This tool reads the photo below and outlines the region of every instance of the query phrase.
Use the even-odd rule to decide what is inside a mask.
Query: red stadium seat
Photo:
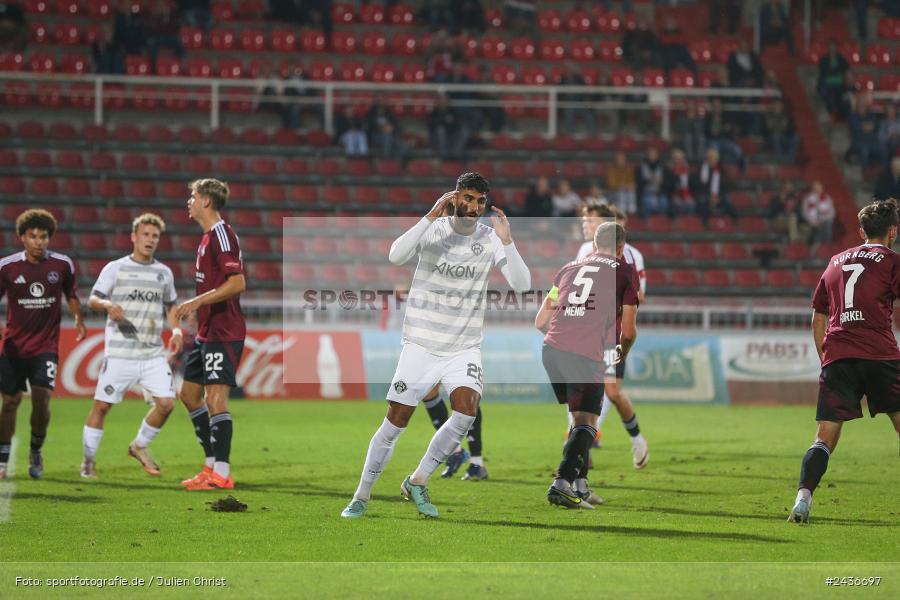
[[[742,243],[735,243],[731,242],[729,243],[723,243],[720,248],[720,254],[722,258],[729,260],[749,260],[753,257],[746,245]]]
[[[817,286],[822,274],[820,271],[802,270],[799,274],[799,285],[803,287],[811,289]]]
[[[536,57],[537,50],[534,41],[529,38],[520,37],[512,40],[509,47],[511,57],[517,60],[530,60]]]
[[[15,151],[9,150],[0,150],[0,167],[6,168],[18,166],[18,157]]]
[[[0,179],[0,193],[1,193],[7,196],[23,195],[25,191],[25,185],[24,180],[18,177],[4,177]],[[9,220],[14,221],[17,215],[10,216]]]
[[[392,63],[377,63],[372,66],[372,81],[379,83],[389,83],[394,82],[397,75],[397,73]],[[393,105],[397,107],[404,106],[404,103],[401,102]]]
[[[363,23],[369,25],[377,25],[379,26],[385,24],[386,16],[385,11],[383,6],[373,3],[364,3],[360,10],[360,18]]]
[[[29,61],[29,67],[32,72],[39,73],[52,73],[55,69],[55,65],[53,56],[46,54],[34,53]]]
[[[705,227],[701,219],[696,216],[691,215],[687,216],[678,217],[675,222],[674,227],[676,231],[688,233],[697,233],[705,231]]]
[[[25,12],[29,13],[48,14],[54,11],[49,0],[25,0]]]
[[[41,178],[39,179],[33,179],[29,188],[30,193],[34,195],[47,196],[56,196],[59,192],[59,188],[56,179],[50,178]]]
[[[667,260],[672,260],[683,259],[687,257],[684,244],[680,242],[659,242],[656,246],[656,253],[658,256]]]
[[[301,47],[304,52],[324,52],[326,49],[326,42],[324,34],[322,31],[314,30],[304,30],[301,34]]]
[[[865,58],[867,63],[872,65],[887,66],[893,62],[893,53],[892,48],[881,44],[872,44],[867,47],[865,53]]]
[[[216,171],[226,174],[242,174],[245,169],[243,158],[236,156],[225,156],[219,158],[216,162]]]
[[[272,176],[278,174],[278,164],[275,159],[267,157],[258,157],[250,160],[249,167],[250,172],[256,175],[267,176]]]
[[[112,4],[110,0],[86,0],[85,7],[88,15],[96,19],[105,19],[113,14]]]
[[[332,34],[331,42],[333,51],[342,54],[355,54],[357,50],[357,37],[355,33],[348,31],[337,31]]]
[[[783,288],[792,287],[794,284],[794,275],[793,271],[784,269],[778,269],[774,270],[766,270],[765,285],[778,288]]]
[[[549,83],[542,67],[533,65],[527,65],[522,68],[521,77],[522,82],[526,85],[544,85]]]
[[[282,264],[279,262],[257,262],[252,264],[248,270],[254,278],[263,281],[280,282],[283,280],[282,271]]]
[[[68,179],[62,181],[61,192],[68,198],[87,198],[93,196],[90,183],[88,180],[80,179]],[[104,214],[104,219],[108,221],[108,217]]]
[[[332,257],[337,256],[339,250],[338,245],[334,238],[322,236],[316,236],[308,239],[308,249],[311,253],[322,256]]]
[[[482,38],[480,42],[480,47],[481,55],[486,58],[493,60],[505,58],[507,51],[507,43],[501,38],[489,35]]]
[[[38,103],[43,106],[53,107],[60,106],[62,103],[61,92],[62,94],[62,86],[57,83],[39,83],[36,87],[37,97]]]
[[[295,185],[288,188],[288,198],[292,203],[305,204],[315,204],[319,202],[318,189],[314,186],[309,186]]]
[[[98,152],[91,155],[89,161],[90,168],[93,170],[103,172],[117,169],[117,161],[113,154]]]
[[[592,61],[597,59],[598,55],[591,39],[576,39],[571,43],[570,50],[570,54],[573,59],[579,61]]]
[[[710,269],[702,272],[702,284],[706,286],[723,288],[730,285],[730,277],[728,271],[721,269]]]
[[[410,26],[414,23],[415,17],[414,10],[409,6],[398,4],[390,8],[388,12],[388,20],[392,25]]]
[[[296,35],[292,30],[277,28],[272,30],[271,36],[272,40],[272,49],[277,52],[292,53],[296,51],[297,47],[297,40]]]
[[[237,41],[235,31],[230,29],[213,29],[210,33],[210,42],[213,50],[224,51],[231,51],[236,49]]]
[[[645,220],[645,228],[647,232],[666,233],[672,231],[673,225],[672,220],[668,217],[656,215],[652,215]]]
[[[735,224],[734,219],[722,217],[714,217],[709,220],[708,229],[722,234],[732,234],[735,230]]]
[[[237,226],[249,228],[262,227],[262,216],[259,210],[231,210],[230,215],[231,221]]]
[[[211,77],[213,68],[212,63],[209,59],[203,58],[188,58],[185,62],[185,66],[188,76],[204,78]]]
[[[669,77],[669,85],[673,87],[694,87],[696,80],[693,72],[686,69],[676,69],[671,71]]]
[[[665,74],[661,69],[648,68],[643,71],[641,75],[641,85],[648,87],[663,87],[666,85]]]
[[[807,260],[810,256],[810,247],[805,243],[799,242],[788,243],[784,248],[784,257],[791,260],[800,261]]]
[[[203,31],[197,27],[180,27],[179,35],[183,46],[188,50],[195,50],[202,49],[204,45],[204,38]]]
[[[493,82],[499,84],[512,84],[516,83],[516,72],[509,66],[501,64],[496,64],[491,68],[490,77]]]
[[[148,198],[154,198],[157,196],[155,182],[151,181],[131,181],[126,183],[126,192],[130,197],[147,199]]]
[[[358,82],[365,81],[366,77],[365,64],[360,61],[350,60],[352,61],[346,61],[340,65],[340,79],[344,81],[356,81]]]
[[[142,154],[132,154],[124,154],[121,159],[120,164],[122,170],[133,171],[144,171],[149,169],[149,161],[146,155]]]
[[[883,18],[879,20],[878,27],[878,33],[879,37],[883,38],[896,40],[900,39],[900,19],[896,18]]]
[[[82,233],[79,237],[78,249],[81,249],[91,251],[104,251],[107,249],[106,236],[102,234],[92,233]]]
[[[734,280],[734,285],[742,287],[753,288],[758,288],[762,286],[763,281],[758,271],[754,270],[745,270],[741,269],[733,272]]]
[[[586,33],[591,31],[593,25],[590,13],[584,10],[574,10],[565,15],[564,19],[568,30],[572,32],[581,33]]]
[[[244,77],[244,68],[242,62],[237,59],[220,59],[218,63],[218,71],[219,77],[236,79]]]
[[[562,41],[558,39],[545,39],[540,42],[539,51],[541,58],[548,61],[558,61],[564,59],[566,56],[566,44]]]
[[[57,0],[56,5],[56,13],[62,16],[70,16],[70,17],[79,15],[81,11],[80,0]]]
[[[50,37],[50,34],[47,23],[32,23],[29,25],[30,37],[31,41],[37,44],[44,44],[49,43]]]
[[[69,23],[56,23],[53,29],[53,37],[56,43],[62,45],[79,45],[81,42],[81,35],[77,25]]]
[[[262,51],[267,49],[266,38],[267,36],[265,32],[259,29],[251,28],[246,29],[242,29],[240,33],[240,47],[242,50],[255,52]]]
[[[630,69],[616,68],[611,71],[610,80],[612,85],[618,87],[631,86],[635,85],[635,78],[634,74]]]
[[[707,242],[697,242],[689,245],[691,259],[699,261],[711,261],[716,259],[717,253],[714,244]]]
[[[545,31],[556,32],[562,30],[562,18],[558,10],[542,10],[537,13],[538,26],[540,30]]]
[[[408,34],[400,34],[391,37],[390,45],[392,53],[410,56],[417,55],[420,49],[416,37]]]
[[[330,205],[340,206],[349,202],[349,193],[347,188],[343,186],[326,186],[322,189],[321,196],[322,201]]]
[[[382,34],[378,32],[367,32],[363,34],[361,44],[363,52],[368,55],[378,55],[387,53],[388,49],[388,42],[386,37]]]
[[[309,72],[312,79],[319,81],[334,81],[337,77],[335,68],[332,62],[328,61],[324,61],[322,62],[312,62],[309,66]]]
[[[672,285],[688,288],[692,288],[698,286],[700,283],[700,278],[697,271],[693,270],[673,270],[671,273],[671,279]]]
[[[229,0],[220,0],[212,3],[210,8],[212,15],[217,22],[231,20],[234,16],[234,4]]]
[[[401,66],[401,78],[404,83],[425,83],[425,70],[420,64],[414,63],[408,63]]]
[[[354,22],[355,18],[353,5],[346,3],[334,3],[331,8],[331,17],[335,25],[339,26],[349,24]]]

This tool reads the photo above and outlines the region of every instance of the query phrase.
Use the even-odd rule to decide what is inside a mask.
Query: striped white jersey
[[[117,323],[108,318],[105,335],[105,353],[106,357],[143,360],[163,355],[164,348],[161,336],[166,320],[166,310],[177,298],[172,271],[165,265],[155,260],[149,264],[138,263],[130,255],[108,263],[103,269],[91,293],[121,306],[125,315],[125,320]]]
[[[640,286],[640,290],[642,295],[646,293],[646,275],[644,259],[642,254],[633,246],[626,242],[623,254],[626,263],[633,266],[638,276]],[[575,260],[581,260],[593,252],[593,242],[588,241],[583,243],[578,252]]]
[[[449,217],[434,219],[420,239],[417,247],[419,258],[407,301],[403,325],[403,343],[415,343],[430,353],[441,356],[451,355],[470,348],[480,347],[483,337],[484,304],[488,285],[488,276],[492,267],[502,268],[507,260],[502,242],[491,227],[478,222],[472,235],[462,235],[453,230]]]

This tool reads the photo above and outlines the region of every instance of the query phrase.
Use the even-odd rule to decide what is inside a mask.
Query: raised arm
[[[456,198],[458,192],[454,190],[446,193],[441,196],[430,211],[418,222],[411,228],[395,240],[390,248],[388,257],[390,262],[395,265],[402,265],[412,258],[416,253],[419,242],[433,221],[444,214],[446,207],[450,201]]]
[[[495,214],[491,219],[496,234],[502,243],[506,261],[500,264],[501,273],[515,292],[523,292],[531,289],[531,273],[518,251],[513,241],[507,216],[502,210],[496,207],[491,207]]]

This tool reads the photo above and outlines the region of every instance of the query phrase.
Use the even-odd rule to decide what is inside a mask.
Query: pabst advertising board
[[[367,397],[360,335],[355,332],[292,331],[252,329],[247,332],[243,354],[236,378],[246,398],[273,399],[313,399],[358,400]],[[92,397],[104,356],[104,330],[96,328],[89,329],[86,338],[81,342],[75,342],[75,329],[61,328],[59,349],[60,364],[55,393],[56,397]],[[329,376],[337,378],[330,381],[320,381],[316,357],[321,354],[320,347],[325,339],[340,363],[329,365]]]

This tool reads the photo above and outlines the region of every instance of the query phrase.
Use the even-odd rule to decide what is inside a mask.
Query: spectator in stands
[[[106,23],[103,27],[101,35],[92,45],[92,54],[94,65],[94,72],[100,74],[124,74],[125,72],[123,53],[115,42],[114,35],[114,30],[112,24]]]
[[[794,129],[790,116],[787,111],[785,102],[778,99],[764,115],[766,143],[769,150],[780,157],[784,157],[791,163],[796,162],[796,157],[800,142],[799,137]]]
[[[707,150],[706,157],[700,168],[697,178],[697,188],[696,199],[697,213],[702,219],[705,224],[711,215],[718,212],[729,216],[736,220],[737,212],[728,199],[725,173],[720,160],[720,154],[714,147]]]
[[[846,118],[846,113],[842,114],[842,105],[849,65],[847,61],[838,51],[837,43],[833,39],[829,41],[827,53],[819,61],[819,69],[817,87],[818,94],[823,101],[827,110],[835,117]]]
[[[470,133],[465,119],[461,119],[457,111],[449,105],[447,96],[440,92],[435,99],[434,107],[427,117],[427,124],[431,145],[442,159],[462,160]]]
[[[750,49],[745,39],[741,38],[736,49],[730,53],[727,61],[728,79],[730,87],[743,88],[758,88],[763,86],[763,70],[758,55]]]
[[[453,65],[461,60],[461,55],[454,46],[453,42],[445,30],[441,29],[435,33],[425,53],[426,73],[426,78],[432,82],[446,82],[450,75],[453,69]]]
[[[140,4],[131,4],[126,2],[121,5],[114,21],[114,42],[117,47],[122,49],[125,55],[137,55],[142,54],[147,45],[147,36],[145,19],[140,10]]]
[[[739,165],[742,171],[745,167],[745,158],[742,150],[735,140],[738,134],[738,129],[732,116],[724,112],[721,97],[714,97],[706,116],[706,135],[709,145],[719,151],[722,156]]]
[[[300,21],[300,25],[307,25],[311,27],[321,29],[326,39],[326,43],[330,46],[333,29],[333,23],[331,14],[332,10],[332,0],[294,0],[299,7]]]
[[[504,23],[514,32],[518,34],[526,34],[533,33],[536,28],[537,7],[535,0],[505,0],[504,7]]]
[[[891,198],[900,199],[900,156],[896,156],[891,159],[890,167],[881,174],[876,183],[873,197],[877,200],[886,200]]]
[[[206,30],[210,27],[212,20],[210,5],[210,0],[176,0],[177,11],[183,23],[188,26],[195,27]],[[273,6],[273,13],[276,11]]]
[[[676,119],[673,128],[676,141],[684,150],[689,160],[700,160],[707,146],[706,137],[706,120],[700,113],[696,104],[691,102],[687,104],[685,113],[680,118]]]
[[[801,236],[805,239],[809,235],[801,233],[801,227],[806,228],[802,221],[801,212],[801,203],[799,194],[791,181],[785,181],[780,191],[771,196],[767,215],[771,222],[773,230],[786,236],[788,241],[795,242],[800,240]]]
[[[676,148],[671,152],[671,160],[664,187],[665,193],[670,197],[670,208],[669,213],[671,217],[694,214],[696,207],[693,189],[694,183],[692,179],[691,168],[683,151]]]
[[[386,104],[382,96],[376,96],[366,116],[365,124],[367,134],[372,146],[384,158],[400,160],[406,160],[408,149],[406,145],[399,136],[398,121],[394,113]]]
[[[335,143],[339,144],[343,149],[346,156],[367,156],[369,152],[368,139],[364,127],[362,119],[357,115],[352,105],[345,105],[339,115],[335,118],[334,127],[334,137]]]
[[[821,243],[829,243],[832,239],[832,232],[833,224],[836,213],[834,204],[830,196],[824,192],[821,182],[814,180],[809,193],[804,197],[802,209],[804,220],[811,228],[810,243],[815,246]]]
[[[863,168],[883,164],[886,159],[883,146],[878,140],[878,130],[879,126],[878,117],[871,109],[871,101],[867,95],[862,94],[858,96],[855,109],[849,120],[849,124],[851,139],[851,144],[845,156],[845,160],[849,161],[855,158]]]
[[[634,214],[638,212],[636,193],[635,168],[628,164],[625,152],[617,151],[614,163],[607,171],[607,188],[609,192],[610,201],[618,208],[627,214]]]
[[[665,195],[663,187],[666,177],[666,169],[661,160],[657,148],[649,146],[643,159],[636,169],[635,176],[638,201],[638,210],[642,218],[654,214],[665,214],[669,212],[668,199]]]
[[[259,75],[254,103],[256,110],[274,113],[283,119],[284,107],[284,90],[283,81],[277,74],[273,66],[268,63],[263,66]]]
[[[602,203],[604,204],[608,203],[599,184],[593,181],[592,181],[589,186],[587,195],[583,199],[583,203],[586,205],[598,205]]]
[[[523,209],[522,216],[531,217],[546,217],[552,214],[553,208],[552,194],[550,188],[548,179],[542,176],[537,178],[536,182],[529,190],[526,196]]]
[[[421,5],[417,13],[418,18],[428,25],[431,31],[445,30],[456,30],[455,18],[456,14],[452,6],[455,3],[451,0],[424,0]]]
[[[171,5],[165,0],[158,0],[150,15],[148,46],[148,54],[153,70],[155,71],[158,52],[160,48],[166,48],[172,51],[179,60],[183,59],[185,55],[185,50],[180,38],[180,24],[176,16],[171,9]]]
[[[483,6],[479,0],[459,0],[451,3],[455,16],[455,20],[459,31],[474,34],[483,34],[487,27]]]
[[[583,107],[564,107],[560,109],[562,130],[566,134],[581,133],[595,134],[597,130],[597,118],[593,108]],[[566,61],[564,71],[559,80],[557,85],[570,86],[586,86],[585,81],[574,62]],[[578,93],[559,93],[558,100],[562,103],[583,103],[592,99],[589,95]],[[580,121],[581,129],[576,128],[576,123]]]
[[[740,21],[741,11],[741,4],[740,0],[710,0],[709,13],[709,31],[714,34],[719,32],[719,27],[720,19],[724,18],[726,22],[726,32],[732,34],[736,33]]]
[[[688,49],[688,37],[680,28],[678,23],[673,17],[669,15],[659,33],[659,52],[663,67],[667,74],[673,69],[682,68],[697,72],[697,66]]]
[[[853,5],[857,26],[858,36],[860,40],[864,41],[867,39],[868,29],[868,18],[869,0],[853,0]],[[888,0],[887,4],[900,4],[894,0]]]
[[[552,195],[552,216],[557,217],[574,217],[576,216],[582,202],[581,197],[572,189],[568,180],[562,179],[558,183],[556,192]]]
[[[289,101],[285,106],[283,127],[287,129],[296,129],[301,127],[302,117],[305,115],[315,117],[318,128],[324,128],[324,108],[321,103],[315,101],[308,103],[301,101],[304,99],[309,100],[319,97],[319,92],[307,84],[308,78],[301,64],[295,64],[288,74],[284,81],[284,93]]]
[[[638,17],[635,29],[627,31],[622,38],[623,59],[632,67],[636,69],[642,69],[648,67],[658,67],[662,65],[659,59],[659,41],[645,18]]]
[[[475,98],[482,101],[493,102],[494,104],[479,107],[483,117],[482,122],[487,124],[488,128],[494,133],[502,131],[505,125],[506,114],[502,106],[500,97],[497,93],[479,92],[475,94]],[[490,74],[486,65],[480,64],[478,67],[479,78],[477,83],[482,84],[491,84]]]
[[[455,90],[447,93],[447,97],[453,108],[459,121],[465,124],[468,129],[467,139],[474,133],[480,132],[484,124],[485,114],[481,107],[472,105],[473,101],[481,100],[480,94],[473,89],[471,90]],[[455,61],[452,65],[451,74],[443,81],[449,84],[474,84],[465,72],[465,64],[461,61]]]
[[[26,47],[28,40],[28,29],[23,10],[17,2],[0,2],[0,52],[10,51],[15,52],[20,52]]]
[[[784,6],[781,0],[766,0],[760,11],[760,41],[763,46],[776,45],[782,42],[786,42],[791,53],[794,54],[794,43],[789,20]]]
[[[893,102],[889,102],[885,108],[885,113],[878,128],[878,138],[883,147],[885,156],[889,159],[897,154],[900,149],[900,116],[898,118],[897,107]]]

